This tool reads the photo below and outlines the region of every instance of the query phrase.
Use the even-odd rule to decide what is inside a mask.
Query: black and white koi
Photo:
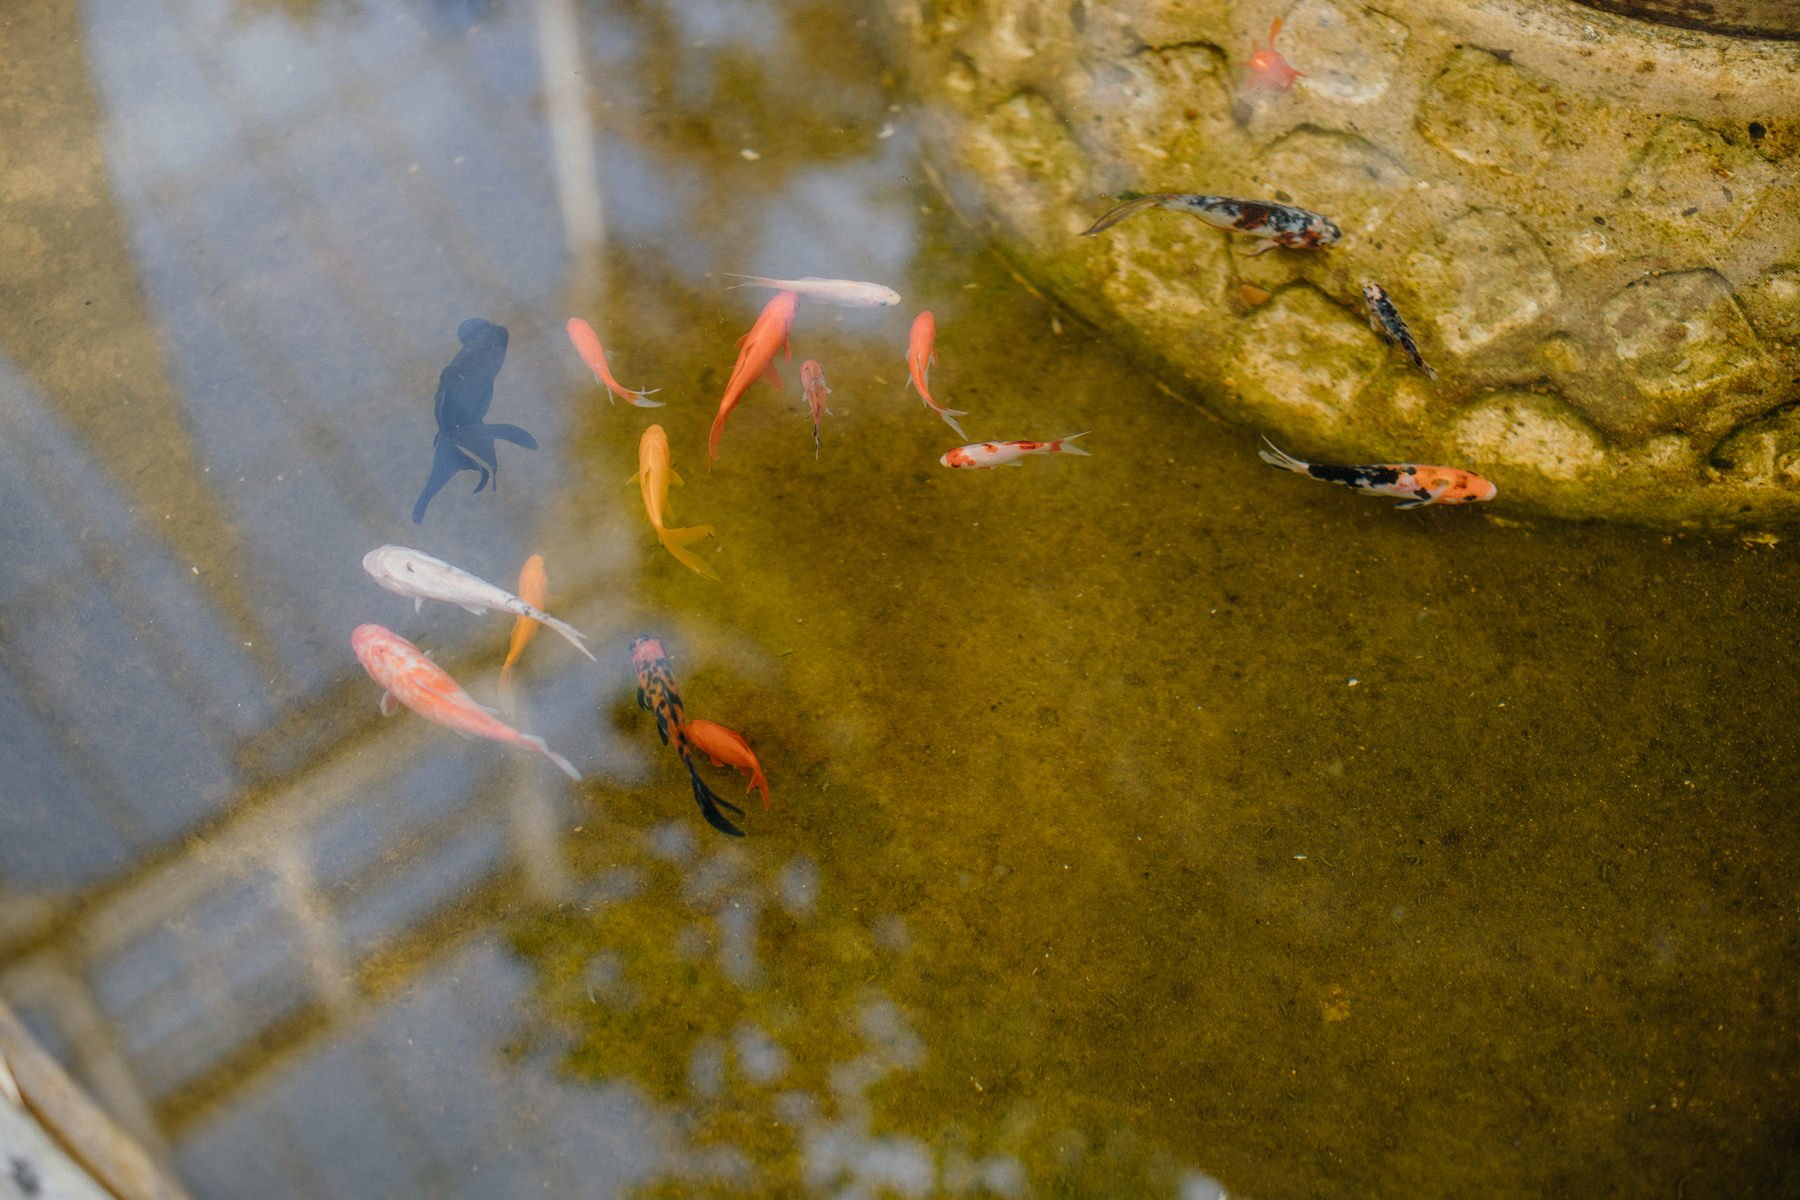
[[[1266,244],[1249,253],[1254,257],[1278,246],[1293,249],[1318,248],[1336,243],[1342,236],[1340,228],[1324,215],[1295,206],[1210,195],[1181,193],[1121,194],[1122,202],[1102,215],[1082,236],[1093,236],[1145,208],[1160,207],[1192,214],[1213,227],[1266,239]]]
[[[1422,372],[1435,381],[1437,374],[1423,359],[1406,323],[1384,289],[1377,282],[1366,280],[1361,283],[1361,293],[1368,311],[1370,324],[1375,333],[1390,345],[1399,347]]]

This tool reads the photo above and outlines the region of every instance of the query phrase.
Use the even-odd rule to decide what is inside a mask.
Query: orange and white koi
[[[1498,494],[1496,485],[1478,474],[1458,468],[1415,464],[1383,464],[1352,466],[1313,464],[1298,459],[1277,448],[1264,437],[1266,449],[1259,450],[1259,455],[1265,462],[1285,470],[1344,485],[1366,494],[1406,498],[1396,508],[1409,509],[1440,504],[1454,504],[1490,501]]]
[[[1435,381],[1437,374],[1423,359],[1406,323],[1382,286],[1374,281],[1364,281],[1361,285],[1361,292],[1368,310],[1371,327],[1382,340],[1401,349],[1422,372]]]
[[[799,297],[795,291],[784,290],[777,293],[765,306],[750,330],[738,340],[739,353],[709,435],[709,465],[718,458],[718,446],[726,420],[737,403],[759,377],[779,390],[781,383],[775,364],[776,354],[783,350],[791,361],[789,334],[797,312]]]
[[[521,614],[516,618],[510,639],[508,653],[501,669],[499,681],[500,705],[502,712],[510,718],[515,710],[511,671],[541,623],[531,617]],[[547,577],[542,556],[534,554],[528,558],[521,569],[517,594],[526,604],[540,610],[545,606],[547,594]]]
[[[1250,59],[1245,65],[1247,69],[1246,90],[1288,91],[1297,79],[1305,77],[1303,73],[1292,67],[1274,47],[1274,43],[1281,30],[1283,22],[1279,16],[1271,23],[1267,48],[1259,48],[1252,38]]]
[[[647,396],[662,389],[637,390],[627,389],[614,378],[607,362],[606,353],[593,327],[584,319],[577,317],[567,321],[566,329],[572,344],[584,364],[593,374],[597,382],[609,391],[609,403],[615,395],[638,407],[664,407],[664,402],[650,401]]]
[[[916,389],[925,405],[940,416],[960,437],[967,437],[966,433],[955,417],[969,414],[964,410],[950,409],[936,402],[928,391],[929,368],[937,362],[935,351],[935,318],[930,310],[919,312],[911,328],[906,359],[909,371],[908,383]]]
[[[534,619],[552,628],[592,661],[594,656],[583,643],[586,636],[569,624],[544,612],[538,607],[477,576],[417,550],[389,544],[368,552],[363,559],[364,568],[382,588],[414,600],[417,612],[427,598],[452,603],[475,615],[484,611],[507,612]]]
[[[649,522],[659,541],[676,560],[710,580],[719,581],[720,576],[687,547],[691,544],[714,535],[710,525],[671,529],[667,525],[670,515],[668,493],[671,483],[680,484],[682,480],[672,467],[670,447],[666,433],[659,424],[651,424],[640,438],[638,470],[628,482],[638,483]]]
[[[1023,466],[1022,458],[1027,455],[1064,452],[1086,457],[1090,452],[1072,444],[1077,439],[1088,435],[1084,432],[1048,442],[1018,440],[976,443],[954,448],[940,457],[940,465],[953,468],[989,469],[1004,466]]]
[[[1266,243],[1249,253],[1252,257],[1279,246],[1292,249],[1308,249],[1331,245],[1341,239],[1341,229],[1326,216],[1296,206],[1202,194],[1178,193],[1121,193],[1122,202],[1104,213],[1082,236],[1092,236],[1145,209],[1157,207],[1186,212],[1215,227],[1266,239]]]
[[[752,776],[745,791],[760,790],[767,810],[770,806],[768,784],[754,752],[742,735],[717,723],[702,719],[687,721],[686,730],[694,747],[708,756],[714,766],[731,766]]]
[[[900,304],[901,296],[891,288],[871,282],[808,276],[795,279],[780,279],[726,272],[731,277],[747,281],[732,287],[764,287],[793,292],[805,300],[831,305],[853,307],[891,307]]]
[[[550,750],[542,737],[520,733],[499,719],[492,710],[474,700],[453,678],[413,644],[390,630],[375,624],[362,624],[353,631],[351,642],[353,651],[370,676],[385,689],[380,704],[383,715],[391,715],[402,704],[424,718],[466,737],[486,738],[545,755],[570,778],[579,781],[581,776],[568,760]]]
[[[701,778],[694,760],[695,745],[690,734],[681,696],[663,645],[656,637],[640,636],[631,643],[631,656],[637,683],[637,701],[640,708],[653,714],[661,740],[666,746],[673,740],[677,752],[689,770],[695,799],[708,823],[730,836],[743,836],[742,832],[725,817],[721,808],[741,816],[743,809],[713,793]]]
[[[816,360],[808,359],[803,362],[801,369],[801,379],[804,401],[807,405],[813,426],[815,439],[815,459],[820,455],[820,428],[823,416],[830,413],[827,403],[827,397],[832,390],[826,384],[821,365]]]

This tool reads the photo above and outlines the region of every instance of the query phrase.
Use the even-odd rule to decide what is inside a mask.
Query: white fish
[[[794,292],[804,299],[820,303],[852,307],[891,307],[901,303],[901,296],[891,288],[870,282],[807,276],[798,279],[788,280],[726,272],[730,277],[748,280],[746,284],[732,285],[733,287],[758,286]]]
[[[595,657],[582,642],[586,636],[567,623],[553,617],[502,588],[418,550],[387,544],[364,555],[363,567],[383,589],[414,599],[417,612],[426,598],[456,604],[474,615],[486,611],[504,612],[536,620],[556,631],[591,660]]]

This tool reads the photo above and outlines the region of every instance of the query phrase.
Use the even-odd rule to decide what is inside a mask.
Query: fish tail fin
[[[702,812],[704,819],[717,830],[730,836],[743,837],[743,831],[734,825],[724,814],[723,809],[741,816],[743,811],[740,807],[714,793],[701,777],[691,756],[683,755],[689,770],[695,799]]]
[[[648,396],[663,389],[655,388],[653,389],[632,390],[626,398],[634,406],[642,408],[666,407],[666,402],[648,400]]]
[[[722,437],[723,428],[731,410],[729,406],[722,404],[720,409],[713,422],[709,432],[708,453],[708,464],[709,470],[719,456],[718,446]]]
[[[1070,435],[1057,440],[1051,444],[1052,451],[1068,453],[1083,456],[1090,456],[1090,452],[1072,444],[1077,439],[1087,436],[1092,431],[1085,431],[1074,435]]]
[[[507,661],[501,669],[498,686],[500,710],[510,720],[515,714],[515,698],[511,674],[514,663]]]
[[[582,777],[569,760],[551,750],[543,737],[535,735],[522,735],[520,744],[546,756],[562,771],[573,780],[579,782]]]
[[[968,436],[960,423],[955,418],[964,415],[968,415],[965,410],[957,410],[945,408],[937,408],[936,410],[943,419],[956,433],[960,437],[966,441]]]
[[[1087,231],[1082,236],[1092,236],[1109,228],[1141,210],[1158,205],[1163,197],[1160,193],[1147,195],[1135,195],[1103,213]]]
[[[728,285],[728,290],[747,287],[760,286],[774,286],[777,282],[769,277],[754,275],[748,275],[730,272],[720,272],[725,276],[746,281],[738,284]]]
[[[534,618],[553,629],[591,661],[598,661],[584,643],[586,635],[566,622],[540,611],[535,613]]]
[[[1296,458],[1275,446],[1265,435],[1263,439],[1266,448],[1258,451],[1260,459],[1269,464],[1290,471],[1303,474],[1308,473],[1309,464]]]
[[[659,531],[659,539],[668,552],[685,566],[706,578],[717,582],[721,581],[720,577],[711,567],[688,548],[692,543],[714,536],[713,527],[704,525]]]

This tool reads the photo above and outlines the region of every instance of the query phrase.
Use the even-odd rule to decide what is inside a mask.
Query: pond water
[[[904,86],[885,67],[877,14],[820,2],[70,0],[8,17],[0,219],[0,998],[198,1198],[772,1195],[1780,1195],[1800,1186],[1795,681],[1800,575],[1788,540],[1731,541],[1544,522],[1494,505],[1408,511],[1263,466],[1253,431],[1220,425],[1033,295],[947,209],[927,179]],[[359,560],[382,542],[414,546],[510,588],[527,554],[546,558],[550,610],[588,633],[598,664],[541,635],[518,665],[519,721],[581,769],[575,785],[543,759],[399,715],[385,721],[348,638],[363,621],[393,627],[490,702],[512,622],[380,591]],[[635,703],[630,641],[663,639],[690,713],[744,732],[766,768],[774,805],[746,802],[741,842],[702,823],[682,765]],[[538,450],[502,444],[494,489],[463,473],[411,524],[433,452],[432,392],[469,316],[511,330],[489,418],[530,430]],[[905,295],[899,309],[801,308],[781,392],[757,384],[734,413],[710,473],[705,438],[742,335],[768,293],[730,289],[725,271],[879,279]],[[947,472],[935,460],[959,440],[904,387],[907,328],[922,307],[939,323],[933,391],[979,437],[1087,436],[1091,457],[1037,457],[1017,471]],[[629,477],[649,422],[670,431],[677,524],[711,523],[711,584],[658,548]],[[570,315],[593,321],[626,385],[662,388],[655,412],[607,402],[564,337]],[[796,376],[815,357],[834,389],[817,456]],[[702,766],[719,794],[738,799],[742,777]]]

